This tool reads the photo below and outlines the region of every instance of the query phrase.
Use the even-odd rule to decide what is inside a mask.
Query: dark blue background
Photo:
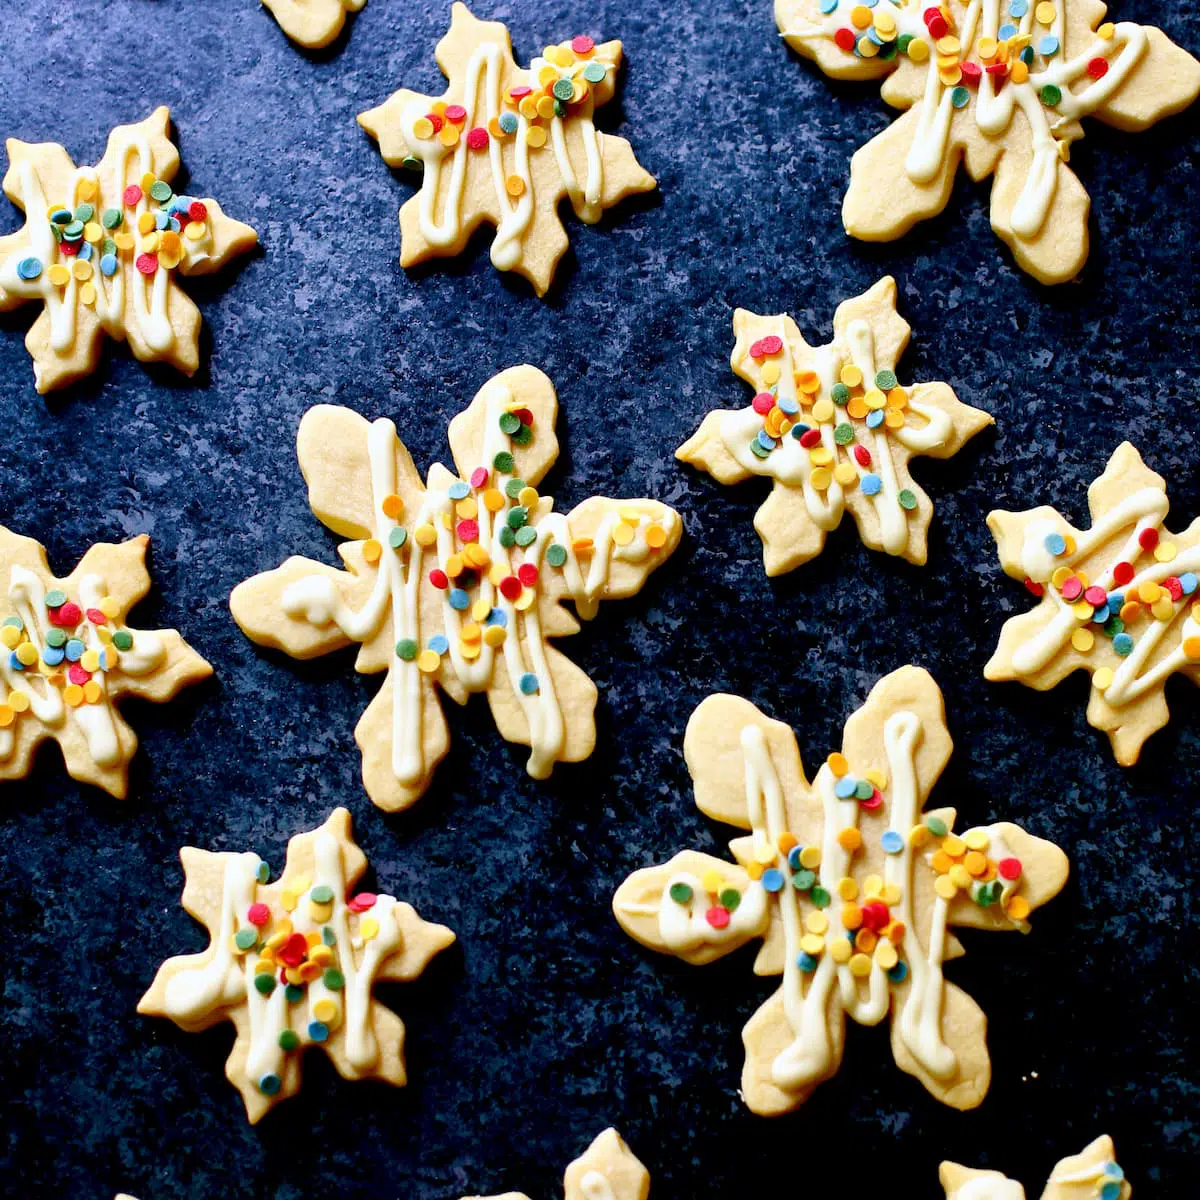
[[[179,185],[258,227],[263,252],[189,288],[204,312],[203,368],[192,382],[111,350],[91,380],[47,400],[37,396],[22,338],[34,312],[0,317],[1,521],[43,541],[63,574],[92,542],[150,532],[155,587],[134,623],[177,627],[216,665],[216,678],[167,706],[127,705],[142,742],[125,804],[71,782],[49,749],[30,780],[1,786],[0,1193],[68,1197],[394,1197],[435,1200],[513,1188],[553,1200],[566,1163],[612,1122],[652,1170],[656,1200],[766,1193],[940,1196],[936,1164],[945,1156],[1021,1176],[1035,1197],[1055,1160],[1107,1130],[1142,1196],[1194,1197],[1197,1127],[1196,777],[1200,756],[1196,692],[1178,677],[1167,687],[1176,717],[1127,771],[1085,721],[1082,675],[1045,695],[981,678],[1004,617],[1025,607],[1024,592],[999,571],[984,513],[1046,501],[1085,521],[1085,487],[1125,436],[1169,479],[1176,529],[1199,511],[1196,114],[1132,137],[1093,124],[1072,159],[1094,202],[1092,256],[1079,282],[1047,291],[1018,271],[987,225],[987,188],[961,179],[946,214],[884,248],[849,242],[838,215],[852,151],[891,119],[872,86],[831,83],[781,46],[767,1],[481,3],[478,13],[510,23],[519,60],[578,32],[624,39],[629,65],[605,126],[626,135],[661,185],[661,200],[628,203],[592,229],[571,221],[572,250],[546,303],[490,267],[483,238],[463,258],[409,275],[399,269],[396,211],[411,190],[353,121],[400,85],[440,92],[433,48],[448,23],[448,3],[372,0],[330,52],[303,55],[252,0],[9,2],[0,130],[31,141],[61,140],[81,162],[98,158],[110,127],[171,106],[186,170]],[[987,1009],[995,1079],[983,1108],[965,1115],[943,1107],[892,1065],[885,1029],[850,1028],[845,1066],[799,1112],[774,1122],[752,1116],[738,1101],[742,1025],[776,984],[753,977],[751,948],[703,970],[649,954],[623,936],[610,915],[610,894],[629,871],[689,846],[719,850],[729,833],[696,812],[680,748],[687,715],[712,690],[737,691],[797,728],[806,763],[820,760],[877,677],[909,660],[931,668],[945,691],[957,751],[933,801],[957,806],[968,824],[1010,817],[1069,850],[1074,877],[1027,938],[966,934],[969,955],[949,970]],[[444,426],[493,372],[526,360],[549,372],[561,396],[563,456],[546,484],[564,508],[594,493],[661,497],[684,512],[686,542],[638,599],[611,605],[565,647],[602,690],[597,755],[541,784],[525,776],[523,751],[499,740],[482,700],[450,715],[454,750],[416,810],[385,817],[363,794],[351,729],[380,680],[353,674],[351,651],[304,665],[255,649],[232,624],[226,598],[234,584],[296,552],[334,561],[335,540],[310,516],[293,450],[299,416],[319,400],[395,417],[420,468],[446,453]],[[289,835],[318,824],[337,803],[349,806],[379,883],[461,938],[418,984],[381,989],[408,1025],[409,1087],[342,1083],[319,1054],[307,1056],[304,1090],[252,1130],[222,1070],[230,1027],[192,1036],[133,1011],[161,959],[205,945],[204,931],[180,908],[179,846],[257,850],[278,867]],[[764,577],[752,517],[766,484],[725,490],[671,457],[709,409],[746,401],[728,365],[733,307],[792,312],[810,340],[827,340],[835,305],[891,270],[915,335],[901,378],[942,378],[998,420],[951,463],[915,466],[938,507],[925,570],[863,550],[849,520],[817,561],[774,583]],[[1160,22],[1181,44],[1200,50],[1200,17],[1191,6],[1124,0],[1114,18]],[[2,200],[0,232],[21,223]]]

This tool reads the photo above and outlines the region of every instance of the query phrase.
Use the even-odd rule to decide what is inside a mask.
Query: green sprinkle
[[[60,245],[64,239],[63,229],[57,224],[51,224],[51,230],[56,243]]]
[[[900,53],[907,54],[908,48],[913,40],[913,35],[905,33],[901,35],[897,40],[896,44]]]
[[[51,609],[60,607],[66,603],[67,597],[65,592],[59,589],[54,589],[46,593],[45,600],[46,607]]]
[[[1103,627],[1103,631],[1105,635],[1111,638],[1125,631],[1125,622],[1118,616],[1115,615],[1108,618]]]
[[[874,792],[874,787],[868,780],[859,780],[856,785],[855,794],[855,798],[860,801],[870,800]]]
[[[72,218],[71,214],[68,210],[59,208],[51,216],[51,222],[60,226],[69,223]]]
[[[693,890],[688,884],[681,882],[677,882],[671,885],[669,892],[670,898],[678,904],[683,904],[688,903],[691,899],[693,894]]]
[[[914,510],[917,506],[917,499],[914,493],[909,489],[902,489],[899,493],[898,500],[901,507],[908,511]]]
[[[416,641],[409,638],[399,640],[396,644],[395,651],[398,657],[405,661],[413,661],[417,657],[418,651],[418,645]]]
[[[299,985],[287,984],[285,991],[285,995],[289,1004],[293,1004],[298,1002],[304,997],[305,989]]]
[[[508,481],[505,486],[505,492],[508,497],[515,500],[526,485],[524,481],[518,478],[513,478]]]
[[[107,237],[102,240],[100,253],[102,257],[108,255],[116,255],[118,248],[114,239]]]
[[[512,454],[505,451],[496,454],[493,460],[493,467],[499,472],[503,474],[511,474],[514,469],[514,460]]]
[[[270,870],[269,865],[261,860],[256,870],[256,878],[259,883],[265,884],[269,881],[270,875]]]
[[[281,1049],[288,1052],[298,1049],[300,1045],[300,1040],[297,1034],[293,1030],[285,1029],[279,1034],[278,1043]]]
[[[532,431],[531,427],[522,424],[520,428],[516,433],[512,435],[512,440],[515,445],[520,446],[528,445],[532,440]]]
[[[886,392],[898,387],[898,379],[894,372],[889,370],[882,370],[876,373],[875,384],[878,389]]]
[[[835,429],[834,434],[835,442],[839,445],[846,445],[854,441],[855,435],[853,427],[848,423],[841,423]]]
[[[507,549],[511,549],[516,544],[514,530],[505,524],[500,530],[498,536],[501,546]]]
[[[402,167],[411,170],[423,170],[424,165],[423,160],[418,157],[411,155],[407,155],[402,161]]]
[[[811,891],[810,898],[813,904],[818,908],[823,909],[829,907],[832,901],[830,894],[824,887],[818,886],[814,886]]]
[[[121,630],[113,635],[113,644],[118,651],[124,652],[130,650],[133,645],[133,636],[126,630]]]
[[[332,991],[341,990],[344,986],[345,981],[341,972],[335,968],[328,968],[323,975],[323,981],[325,986]]]
[[[332,947],[336,945],[336,936],[333,930],[329,925],[322,928],[322,941],[324,945]]]
[[[836,405],[843,405],[850,399],[850,389],[843,383],[839,382],[834,384],[830,391],[830,397]]]
[[[510,509],[506,518],[506,524],[511,528],[515,530],[519,528],[526,523],[527,517],[527,509],[522,506],[518,505]]]
[[[389,534],[388,541],[391,548],[398,550],[403,547],[407,540],[407,530],[402,526],[395,526]]]
[[[757,457],[764,460],[770,455],[770,450],[765,448],[756,438],[749,443],[749,447],[752,453]]]
[[[235,935],[235,943],[238,948],[242,950],[248,950],[255,945],[258,939],[258,935],[257,931],[253,926],[239,929]]]
[[[741,897],[741,893],[734,888],[728,888],[721,891],[718,896],[719,904],[731,912],[735,910],[740,903]]]
[[[170,185],[160,180],[152,184],[149,190],[151,197],[160,204],[165,203],[171,199],[173,194]]]
[[[56,649],[63,647],[68,639],[65,631],[58,628],[53,628],[46,633],[45,640],[48,646]]]
[[[23,630],[23,623],[20,617],[16,616],[8,616],[3,621],[3,626],[15,628],[19,630]]]
[[[73,238],[77,238],[82,235],[84,228],[84,223],[76,218],[66,225],[64,229],[64,234],[69,237]]]
[[[273,974],[263,973],[255,975],[254,981],[254,985],[257,991],[265,996],[271,995],[275,989],[276,985],[276,980]]]
[[[566,548],[562,545],[557,543],[553,543],[546,549],[546,560],[548,564],[554,567],[562,567],[565,563],[567,559],[567,553]]]
[[[884,46],[880,51],[877,57],[881,61],[890,61],[896,57],[898,52],[897,44],[894,41]]]
[[[814,886],[816,879],[815,873],[807,869],[802,869],[792,874],[792,884],[795,889],[802,892],[810,890]]]
[[[965,107],[969,103],[970,93],[966,86],[955,86],[951,93],[951,101],[954,108],[961,109]]]
[[[319,904],[328,904],[333,901],[334,895],[332,888],[327,885],[319,885],[312,888],[310,892],[310,896],[311,900]]]
[[[554,96],[561,101],[570,101],[574,93],[574,86],[569,79],[559,79],[554,84],[552,90]]]
[[[948,832],[948,828],[945,822],[940,818],[932,815],[925,818],[925,826],[932,835],[941,838],[946,836]]]
[[[514,537],[517,545],[523,547],[527,547],[533,543],[536,539],[536,532],[532,526],[526,525],[516,531]]]
[[[85,202],[78,205],[74,213],[75,221],[86,223],[92,221],[95,215],[95,209],[93,205]]]
[[[499,425],[501,432],[507,435],[511,435],[515,433],[519,430],[521,423],[519,418],[513,412],[504,412],[499,419]]]
[[[583,72],[585,80],[593,84],[601,82],[605,79],[607,74],[605,66],[599,62],[594,60],[586,64]]]
[[[567,116],[567,109],[565,103],[557,98],[554,104],[554,115],[561,118]]]
[[[122,224],[123,218],[121,210],[117,208],[106,208],[103,213],[101,219],[102,224],[106,229],[111,230],[118,228]]]
[[[1048,107],[1054,107],[1058,105],[1062,98],[1062,93],[1060,88],[1053,84],[1046,84],[1039,90],[1039,97],[1042,103]]]

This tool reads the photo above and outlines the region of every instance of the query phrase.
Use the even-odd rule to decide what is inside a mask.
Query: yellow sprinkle
[[[813,487],[818,491],[826,491],[832,483],[832,473],[827,467],[817,467],[812,472],[810,476],[810,481]]]
[[[377,539],[368,539],[363,544],[362,551],[365,562],[372,565],[379,562],[382,555],[382,545]]]
[[[88,704],[97,704],[103,695],[103,690],[98,682],[91,680],[82,686],[84,702]]]
[[[884,408],[886,403],[886,398],[883,392],[878,389],[872,388],[865,393],[863,400],[868,409],[876,410],[880,410]]]
[[[322,997],[313,1004],[312,1013],[315,1018],[328,1026],[336,1020],[339,1014],[338,1004],[330,997]]]
[[[535,603],[536,597],[536,591],[528,589],[521,593],[513,603],[514,608],[518,611],[526,611]]]
[[[872,874],[867,876],[863,883],[863,895],[871,899],[876,898],[881,894],[883,886],[883,878],[877,874]]]
[[[127,251],[133,248],[134,244],[134,238],[132,234],[127,231],[118,231],[113,237],[118,249],[122,251]]]
[[[273,959],[273,955],[271,958],[265,957],[265,950],[264,953],[255,964],[255,974],[274,974],[275,966]]]
[[[865,978],[870,974],[871,968],[871,959],[867,954],[861,953],[856,953],[849,960],[849,969],[852,975],[858,978]]]
[[[434,127],[431,121],[423,115],[414,122],[412,131],[414,136],[419,139],[424,140],[431,138],[434,132]]]
[[[834,962],[841,964],[848,962],[852,954],[852,950],[847,940],[840,937],[830,943],[829,949],[830,955]]]
[[[977,828],[968,831],[964,835],[963,840],[968,849],[978,851],[986,850],[989,844],[990,838],[986,830]]]
[[[444,569],[447,576],[452,579],[455,579],[462,574],[466,566],[463,555],[455,553],[449,556],[446,561]]]
[[[309,916],[314,921],[320,924],[324,924],[330,920],[332,916],[332,904],[322,904],[310,899],[308,907]]]
[[[157,182],[157,177],[151,172],[145,172],[141,178],[140,183],[143,192],[148,193],[155,182]]]
[[[1087,622],[1091,620],[1095,612],[1094,607],[1085,600],[1080,600],[1070,606],[1073,613],[1077,619],[1083,622]]]
[[[573,55],[569,48],[561,45],[553,45],[545,48],[543,56],[549,62],[557,66],[562,67],[571,65],[573,61]],[[553,80],[558,78],[557,72],[551,72],[550,76]]]
[[[878,33],[888,41],[897,29],[895,18],[885,10],[876,10],[874,14],[874,26]]]
[[[11,706],[7,704],[0,704],[0,728],[6,728],[12,725],[15,719],[15,712]]]
[[[374,938],[379,932],[379,924],[377,919],[370,916],[366,916],[361,919],[359,926],[359,933],[363,941],[368,941]]]
[[[94,672],[98,670],[100,665],[99,660],[99,653],[93,649],[87,649],[81,656],[79,661],[82,669],[90,672]]]
[[[141,249],[145,252],[150,253],[157,252],[160,242],[160,234],[156,231],[152,231],[144,237]]]
[[[957,55],[961,49],[961,44],[958,38],[952,35],[945,35],[936,41],[935,46],[940,55]]]
[[[1151,609],[1153,616],[1160,621],[1168,621],[1172,620],[1175,614],[1175,610],[1173,602],[1168,593],[1155,602]]]
[[[431,674],[435,673],[439,670],[441,661],[440,656],[433,650],[428,648],[421,651],[416,660],[418,669],[425,674]]]
[[[813,957],[819,956],[824,951],[824,941],[823,937],[810,933],[802,936],[800,942],[801,949],[806,953]]]
[[[39,657],[37,648],[31,642],[25,642],[19,645],[15,653],[18,660],[23,666],[32,666],[37,662]]]
[[[843,366],[839,373],[839,380],[848,387],[856,387],[862,384],[863,374],[859,367],[851,363]]]
[[[284,889],[281,894],[281,904],[285,911],[292,912],[297,907],[298,899],[296,892],[290,889]]]
[[[1029,75],[1029,66],[1019,59],[1011,65],[1010,74],[1011,81],[1015,84],[1019,84],[1027,82]]]
[[[1103,667],[1094,672],[1092,679],[1093,686],[1099,691],[1105,691],[1112,683],[1114,677],[1114,673],[1111,668]],[[1200,650],[1200,644],[1198,644],[1196,649]]]
[[[800,861],[803,868],[810,870],[815,870],[820,864],[822,856],[820,848],[816,846],[807,846],[802,849],[800,856]]]
[[[528,120],[536,119],[537,115],[536,99],[531,95],[527,95],[520,100],[518,107],[519,112]]]
[[[1015,921],[1022,921],[1028,918],[1031,911],[1031,907],[1026,899],[1019,895],[1014,895],[1010,900],[1007,907],[1008,916]]]
[[[507,194],[515,198],[519,197],[524,194],[526,187],[524,180],[518,175],[512,174],[507,177],[505,184]]]
[[[982,37],[977,40],[976,47],[977,51],[981,59],[987,60],[995,57],[998,49],[998,43],[996,39],[992,37]]]
[[[822,912],[818,910],[810,913],[805,920],[805,926],[811,934],[821,935],[825,933],[830,925],[827,916]]]
[[[1057,14],[1055,6],[1047,0],[1044,0],[1035,7],[1035,17],[1039,23],[1049,26],[1053,23]]]
[[[152,213],[148,212],[144,212],[138,217],[137,224],[138,232],[144,235],[148,234],[155,230],[155,219]]]
[[[488,574],[489,580],[493,585],[498,587],[501,582],[510,574],[503,563],[498,562],[492,564]]]
[[[1182,648],[1186,657],[1192,660],[1200,659],[1200,637],[1193,636],[1184,639],[1182,643]]]
[[[951,87],[959,84],[962,78],[962,74],[961,69],[957,66],[940,68],[938,72],[938,77],[940,81],[944,86]]]
[[[416,528],[413,535],[419,546],[426,547],[432,546],[437,541],[437,533],[435,528],[431,524],[425,523]]]
[[[1081,653],[1085,653],[1091,650],[1094,644],[1095,640],[1094,634],[1088,628],[1078,628],[1073,633],[1071,637],[1071,642],[1074,648]]]
[[[858,478],[858,474],[854,466],[847,462],[842,462],[835,467],[833,472],[835,481],[845,488],[854,486],[857,482]]]
[[[486,627],[483,633],[483,641],[489,646],[495,648],[501,646],[507,638],[507,631],[503,626],[495,625]]]
[[[859,891],[856,881],[850,877],[843,877],[838,883],[836,889],[839,896],[843,899],[849,901],[856,899]]]
[[[963,864],[957,863],[948,871],[948,878],[959,888],[969,888],[972,880],[970,873]]]
[[[80,200],[89,202],[95,199],[98,192],[98,185],[96,180],[89,178],[83,178],[78,181],[77,188],[77,194]]]
[[[924,40],[919,38],[915,38],[909,44],[907,53],[910,60],[916,64],[920,64],[928,60],[930,52],[929,44]]]
[[[815,371],[801,371],[795,373],[794,380],[799,390],[806,395],[815,395],[820,389],[821,383],[820,378]]]
[[[888,940],[882,940],[877,944],[874,955],[875,961],[882,969],[889,970],[897,965],[899,956],[893,944]]]
[[[101,241],[104,235],[103,227],[97,222],[90,221],[85,224],[83,236],[85,240],[93,245]]]
[[[438,132],[437,137],[440,142],[448,148],[456,146],[461,136],[459,127],[447,121]]]
[[[718,893],[721,889],[723,882],[723,877],[721,873],[713,868],[705,871],[701,878],[702,887],[708,892],[713,893]]]
[[[1174,543],[1166,542],[1161,542],[1155,547],[1154,556],[1157,561],[1164,563],[1172,561],[1177,555],[1178,551],[1177,547]]]
[[[15,690],[9,695],[8,704],[14,712],[19,714],[29,710],[31,702],[30,697],[24,692],[19,690]]]
[[[482,646],[480,642],[467,642],[464,640],[460,645],[460,652],[463,658],[468,661],[474,661],[480,657],[482,650]]]
[[[6,648],[11,650],[16,649],[21,642],[21,634],[19,630],[11,626],[4,626],[0,628],[0,640]]]
[[[899,885],[892,883],[885,883],[884,887],[881,893],[881,899],[890,907],[899,903],[902,898],[902,891]]]
[[[1099,26],[1096,32],[1098,37],[1104,40],[1111,40],[1115,32],[1115,25],[1111,22],[1105,22]]]
[[[528,129],[526,137],[527,143],[531,148],[540,148],[545,145],[547,138],[547,134],[545,129],[539,126],[535,126]]]
[[[1160,590],[1159,585],[1153,582],[1145,582],[1140,585],[1137,591],[1137,597],[1143,604],[1153,604],[1160,598]]]
[[[814,420],[818,422],[827,422],[833,419],[835,412],[835,407],[832,401],[827,398],[823,398],[816,401],[812,408],[812,415]]]
[[[827,466],[833,461],[833,453],[826,447],[822,445],[818,445],[809,452],[811,462],[816,466]]]
[[[481,598],[476,600],[472,606],[471,611],[472,618],[477,622],[482,622],[486,620],[490,613],[491,609],[491,605],[485,600]]]
[[[942,875],[937,878],[934,885],[936,893],[945,900],[953,900],[957,894],[958,888],[948,875]]]
[[[86,281],[92,278],[93,270],[91,263],[86,261],[76,260],[73,267],[73,273],[76,279],[82,281]]]
[[[206,226],[204,222],[190,221],[184,228],[184,237],[190,241],[199,241],[206,235]],[[120,238],[118,234],[116,240],[119,246],[121,245]]]
[[[518,497],[518,504],[527,508],[534,506],[538,503],[539,495],[535,487],[527,486],[520,490]]]
[[[553,97],[548,95],[544,95],[539,97],[536,103],[536,108],[538,116],[544,119],[551,119],[555,114],[555,102]]]
[[[857,5],[851,10],[850,17],[851,23],[858,29],[867,29],[872,24],[873,16],[872,10],[868,7],[864,5]]]
[[[464,552],[465,558],[473,567],[480,569],[488,566],[491,561],[490,555],[486,549],[477,543],[472,543],[467,546]]]
[[[635,532],[634,528],[629,524],[623,521],[619,521],[613,528],[612,533],[612,539],[615,544],[619,546],[627,546],[634,540]]]

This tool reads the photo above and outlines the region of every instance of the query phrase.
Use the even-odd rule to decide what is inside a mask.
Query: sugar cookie
[[[1102,1135],[1079,1154],[1062,1160],[1056,1165],[1042,1194],[1042,1200],[1130,1200],[1132,1189],[1116,1159],[1112,1139]],[[967,1168],[953,1162],[942,1162],[939,1178],[948,1200],[1026,1200],[1022,1185],[996,1172]]]
[[[1060,849],[1005,821],[954,833],[955,809],[921,811],[952,750],[940,691],[929,673],[909,665],[882,679],[846,724],[842,750],[831,754],[810,782],[804,776],[794,733],[741,698],[719,694],[706,698],[689,719],[683,748],[700,810],[717,820],[752,831],[730,843],[736,864],[686,849],[668,863],[636,871],[614,896],[613,909],[625,932],[647,947],[701,966],[761,937],[755,973],[783,976],[783,986],[752,1016],[743,1033],[746,1056],[740,1091],[752,1112],[770,1116],[795,1109],[841,1065],[847,1016],[867,1026],[890,1017],[895,1063],[944,1103],[963,1110],[980,1104],[991,1081],[984,1014],[972,998],[943,978],[943,964],[963,953],[949,926],[1028,931],[1029,914],[1060,892],[1068,876],[1067,858]]]
[[[472,693],[485,692],[501,737],[531,747],[527,768],[533,778],[547,778],[556,762],[581,762],[594,750],[596,689],[590,679],[547,641],[577,632],[580,625],[561,603],[571,599],[580,618],[591,619],[602,600],[632,596],[677,546],[682,527],[678,513],[655,500],[587,499],[567,515],[553,512],[553,500],[536,489],[557,456],[557,397],[549,377],[528,365],[495,375],[448,427],[456,474],[435,463],[424,485],[391,420],[368,421],[348,409],[324,405],[310,409],[299,426],[298,453],[313,512],[331,530],[353,539],[340,547],[345,570],[297,557],[238,586],[229,598],[233,616],[248,637],[303,660],[359,641],[358,671],[388,676],[356,727],[366,790],[375,804],[389,811],[408,807],[421,796],[450,744],[437,696],[438,684],[460,705]]]
[[[287,36],[296,43],[310,49],[320,49],[334,41],[341,32],[348,12],[359,12],[364,6],[367,0],[261,0],[262,4],[271,12]]]
[[[138,1005],[139,1013],[169,1018],[191,1033],[228,1019],[238,1031],[225,1074],[242,1095],[250,1123],[256,1123],[272,1106],[300,1090],[302,1052],[315,1045],[323,1049],[346,1080],[373,1078],[404,1086],[403,1022],[371,994],[375,982],[417,979],[433,956],[456,940],[450,929],[421,920],[412,907],[391,896],[353,890],[366,868],[366,858],[352,839],[349,811],[339,807],[319,829],[290,838],[283,876],[269,884],[270,867],[254,853],[211,852],[185,846],[180,855],[185,874],[183,906],[209,929],[212,941],[204,952],[167,959]]]
[[[386,163],[424,170],[420,191],[400,209],[401,265],[408,267],[432,257],[458,255],[483,221],[497,226],[490,253],[495,267],[527,277],[539,296],[545,293],[568,241],[557,207],[568,197],[578,218],[590,224],[626,196],[655,189],[656,181],[639,165],[627,140],[595,131],[593,111],[611,100],[623,50],[620,41],[597,43],[585,35],[546,49],[525,69],[516,67],[508,29],[501,23],[480,21],[461,3],[453,4],[450,30],[437,45],[437,60],[450,83],[440,100],[401,88],[380,106],[358,116],[359,124],[377,140]]]
[[[9,166],[3,182],[4,191],[26,215],[25,228],[0,238],[0,311],[34,300],[44,307],[25,338],[33,360],[36,390],[43,394],[92,373],[98,362],[103,334],[127,343],[140,361],[165,361],[189,376],[198,369],[199,310],[176,284],[175,271],[186,276],[212,273],[257,243],[253,228],[225,216],[216,200],[175,194],[169,183],[179,168],[179,154],[169,139],[169,109],[160,106],[142,123],[115,127],[97,167],[76,167],[63,147],[53,143],[30,144],[10,138],[7,143]]]
[[[907,344],[911,327],[896,312],[896,281],[886,276],[864,294],[841,303],[834,317],[834,342],[810,348],[789,316],[760,316],[742,308],[735,311],[732,369],[756,391],[745,409],[709,412],[697,432],[676,451],[676,458],[704,469],[720,483],[733,484],[757,475],[773,479],[773,489],[755,517],[767,575],[782,575],[818,555],[848,509],[865,545],[922,565],[927,558],[927,535],[933,504],[908,473],[908,461],[918,454],[947,459],[993,420],[989,414],[960,402],[946,383],[901,385],[894,369]]]

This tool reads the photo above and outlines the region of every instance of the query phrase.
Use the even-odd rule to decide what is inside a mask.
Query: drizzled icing
[[[111,620],[120,611],[110,603],[103,578],[87,573],[79,581],[79,604],[72,602],[57,587],[49,593],[38,574],[18,564],[11,568],[7,602],[14,613],[0,621],[0,672],[8,696],[0,706],[0,760],[9,759],[14,752],[20,721],[33,719],[50,731],[61,729],[69,716],[83,734],[89,755],[98,766],[109,767],[121,762],[121,750],[108,683],[108,674],[118,671],[129,677],[147,676],[162,666],[167,658],[161,636],[148,630],[135,633]]]
[[[1079,1155],[1060,1161],[1051,1173],[1043,1193],[1043,1200],[1126,1200],[1132,1191],[1121,1168],[1113,1157],[1113,1146],[1110,1137],[1100,1137]],[[996,1172],[972,1173],[954,1163],[942,1163],[942,1179],[946,1193],[946,1200],[1025,1200],[1026,1193],[1021,1184]],[[1080,1167],[1080,1160],[1093,1160]]]
[[[1016,236],[1028,240],[1037,237],[1051,209],[1067,144],[1079,135],[1074,122],[1100,108],[1118,92],[1147,51],[1147,33],[1141,25],[1124,22],[1103,27],[1107,36],[1094,35],[1089,44],[1072,58],[1065,58],[1065,13],[1072,0],[1054,0],[1052,20],[1045,26],[1037,17],[1038,3],[1021,1],[1017,14],[1009,15],[1009,0],[972,0],[957,23],[940,36],[958,44],[943,55],[927,19],[930,13],[939,14],[945,24],[950,10],[928,0],[887,6],[883,37],[876,26],[862,37],[873,45],[873,52],[863,53],[857,36],[849,53],[875,58],[883,47],[903,46],[902,55],[928,66],[916,133],[904,164],[909,178],[916,183],[930,183],[944,171],[951,145],[951,131],[956,111],[974,117],[978,130],[988,138],[1000,138],[1008,131],[1017,108],[1023,114],[1032,138],[1032,159],[1009,221]],[[839,32],[852,29],[849,0],[842,0],[822,22],[792,22],[782,35],[799,42],[838,41]],[[913,51],[913,40],[925,46],[920,58]]]

